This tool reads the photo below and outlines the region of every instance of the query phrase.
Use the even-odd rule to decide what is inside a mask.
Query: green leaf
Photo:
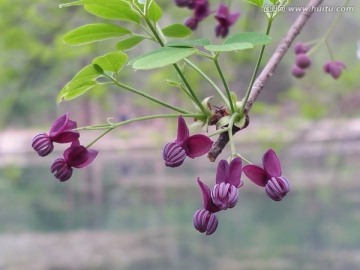
[[[191,35],[192,33],[191,29],[182,24],[172,24],[162,29],[163,34],[168,37],[182,38]]]
[[[57,102],[60,103],[63,99],[65,100],[69,100],[81,95],[90,89],[98,83],[94,80],[96,79],[102,75],[97,68],[96,70],[92,64],[86,66],[82,69],[75,75],[71,81],[70,81],[62,88],[57,97]]]
[[[236,51],[240,50],[251,49],[255,47],[250,43],[247,43],[243,42],[241,43],[224,44],[220,45],[208,45],[204,46],[205,49],[209,51],[221,52],[230,51]]]
[[[128,29],[115,25],[111,24],[101,23],[95,24],[88,24],[75,29],[67,33],[63,38],[66,43],[72,45],[78,45],[85,44],[106,39],[118,37],[126,35],[132,33]]]
[[[243,1],[257,6],[261,8],[263,5],[263,1],[265,0],[243,0]]]
[[[141,15],[131,7],[130,3],[126,1],[118,0],[84,0],[80,1],[84,4],[84,8],[90,13],[99,17],[107,19],[115,19],[127,21],[132,22],[139,24],[141,21]]]
[[[166,46],[171,47],[195,47],[199,46],[203,47],[207,45],[209,45],[212,43],[207,39],[204,38],[200,39],[191,40],[179,41],[174,41],[166,43]]]
[[[154,21],[152,22],[157,22],[162,16],[162,10],[155,1],[152,1],[149,7],[148,14],[147,16],[149,20]]]
[[[272,39],[268,36],[264,34],[255,32],[244,32],[232,36],[226,39],[224,43],[225,44],[247,43],[251,43],[254,46],[264,45],[270,43],[271,43]]]
[[[132,36],[128,38],[126,38],[117,43],[116,48],[117,50],[124,51],[128,50],[134,47],[139,44],[143,39],[144,41],[144,37],[136,36]]]
[[[142,55],[134,59],[130,62],[134,69],[143,69],[141,70],[163,67],[168,65],[173,64],[191,55],[196,53],[197,50],[194,48],[189,48],[167,47],[163,47],[148,53]]]
[[[128,58],[126,54],[121,52],[111,52],[107,54],[96,58],[92,61],[93,66],[95,64],[100,66],[103,70],[109,71],[117,73],[125,64]]]

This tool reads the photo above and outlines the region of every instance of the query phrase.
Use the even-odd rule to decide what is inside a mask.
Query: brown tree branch
[[[279,44],[276,49],[274,53],[269,60],[260,74],[255,81],[253,86],[248,100],[245,106],[245,115],[247,116],[252,106],[256,99],[263,89],[267,81],[273,74],[276,68],[286,53],[289,49],[292,43],[299,34],[302,29],[311,16],[319,5],[321,5],[324,0],[310,0],[310,1],[302,13],[298,17],[290,28],[285,36]],[[214,162],[218,156],[222,151],[225,147],[229,141],[229,137],[227,131],[221,134],[208,153],[208,157],[210,161]],[[240,130],[239,128],[233,129],[233,135]]]

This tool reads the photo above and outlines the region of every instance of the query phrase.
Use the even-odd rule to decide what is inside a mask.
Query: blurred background
[[[60,151],[47,158],[40,158],[31,148],[31,138],[39,132],[48,132],[52,121],[67,111],[79,126],[105,123],[108,116],[117,120],[169,111],[117,88],[97,88],[76,100],[56,105],[56,94],[73,75],[94,58],[115,48],[116,40],[74,47],[63,44],[62,35],[83,24],[102,21],[78,7],[59,9],[60,1],[32,0],[1,0],[0,8],[0,270],[34,269],[38,270],[153,269],[252,269],[256,270],[285,269],[360,269],[360,185],[358,169],[360,162],[360,31],[360,2],[350,1],[353,11],[344,13],[329,40],[335,59],[343,61],[347,66],[339,80],[334,80],[322,71],[322,65],[331,58],[324,45],[311,55],[313,63],[303,80],[291,77],[290,70],[295,58],[292,49],[285,57],[253,107],[250,126],[236,135],[237,149],[244,156],[255,163],[260,163],[262,154],[270,147],[276,149],[282,162],[283,172],[291,182],[291,191],[283,202],[277,203],[267,198],[262,190],[246,179],[236,208],[219,213],[219,227],[214,235],[207,237],[197,232],[192,225],[192,214],[202,206],[202,196],[195,180],[199,176],[210,185],[214,180],[217,165],[202,157],[195,161],[187,160],[181,168],[171,169],[163,166],[162,146],[176,136],[176,120],[156,120],[122,127],[104,138],[93,147],[100,151],[95,161],[86,169],[76,170],[70,181],[63,183],[57,182],[50,172],[51,161],[61,155]],[[175,75],[171,69],[160,69],[149,72],[135,71],[127,66],[120,75],[123,82],[136,86],[175,105],[191,109],[184,96],[164,81]],[[254,50],[221,55],[221,65],[238,97],[244,95],[258,52]],[[242,15],[232,30],[264,32],[265,16],[252,6],[241,1],[233,1],[233,8],[241,11]],[[321,38],[338,13],[316,12],[296,41],[308,42]],[[285,12],[275,20],[271,33],[274,41],[266,50],[264,64],[298,14]],[[191,15],[189,10],[176,8],[172,1],[158,0],[166,13],[160,23],[162,27]],[[200,25],[193,37],[202,36],[221,43],[214,36],[215,21],[210,17]],[[202,98],[213,95],[212,89],[197,75],[189,72],[188,76]],[[206,60],[196,59],[202,69],[212,74],[215,81],[221,83]],[[87,131],[80,134],[84,145],[92,141],[99,133]],[[130,58],[146,51],[150,44],[144,42],[129,53]],[[324,5],[339,6],[345,1],[324,1]],[[294,0],[291,5],[299,6],[308,1]],[[228,158],[228,149],[219,158]],[[217,1],[210,1],[215,9]]]

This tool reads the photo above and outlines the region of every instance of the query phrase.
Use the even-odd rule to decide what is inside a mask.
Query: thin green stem
[[[230,106],[230,109],[233,114],[235,112],[235,108],[232,100],[230,91],[227,83],[220,66],[218,60],[216,56],[214,59],[214,63],[219,74],[225,89]]]
[[[185,58],[185,62],[192,68],[196,71],[206,80],[211,84],[222,99],[227,107],[230,108],[230,104],[228,100],[219,87],[212,81],[210,77],[209,77],[199,68],[193,63],[190,60],[186,59]]]
[[[235,119],[241,114],[237,113],[234,113],[231,117],[228,126],[228,134],[230,146],[231,152],[231,157],[236,156],[236,152],[235,145],[233,139],[233,132],[232,132]]]
[[[103,125],[97,125],[98,128],[93,128],[96,126],[87,126],[78,128],[75,130],[102,130],[106,129],[107,130],[100,135],[96,138],[96,139],[86,146],[86,149],[90,147],[107,134],[116,128],[124,125],[132,123],[137,122],[154,119],[165,118],[175,118],[179,117],[180,114],[159,114],[155,115],[152,115],[135,118],[116,123],[106,125],[102,126]],[[198,119],[202,119],[204,115],[198,114],[182,114],[183,117],[189,117]]]
[[[242,156],[240,154],[236,153],[236,156],[240,158],[244,161],[248,163],[248,164],[252,164],[252,162],[251,162]]]
[[[217,130],[212,133],[207,135],[208,137],[212,137],[223,133],[226,132],[228,132],[229,128],[227,126],[226,128],[222,128]]]
[[[132,87],[125,84],[119,82],[110,76],[106,74],[104,74],[104,76],[111,80],[113,84],[114,84],[120,87],[133,93],[137,94],[146,98],[150,100],[163,106],[183,114],[191,114],[191,112],[184,110],[175,106],[169,104],[154,97]]]
[[[248,100],[254,83],[259,69],[266,45],[262,45],[261,50],[258,57],[256,65],[254,70],[244,99],[242,105],[240,113],[241,116],[243,116],[246,104]],[[266,31],[266,35],[268,35],[270,32],[271,27],[273,19],[268,19],[268,22]]]
[[[205,115],[209,113],[207,111],[198,98],[190,85],[182,72],[180,68],[177,64],[173,64],[174,67],[177,72],[181,78],[185,85],[188,91],[192,97],[192,99],[197,105],[200,109]],[[162,39],[158,33],[157,30],[147,18],[143,18],[145,19],[145,21],[161,47],[164,47],[165,45]]]

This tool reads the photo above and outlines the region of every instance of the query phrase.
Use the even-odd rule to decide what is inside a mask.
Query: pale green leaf
[[[72,45],[78,45],[85,44],[106,39],[118,37],[126,35],[132,33],[128,29],[115,25],[111,24],[101,23],[95,24],[90,24],[82,26],[71,31],[66,34],[63,38],[66,43]]]
[[[264,45],[270,43],[271,43],[272,39],[268,36],[264,34],[255,32],[244,32],[242,33],[236,34],[230,37],[225,40],[224,44],[228,44],[245,43],[250,43],[254,46]]]
[[[134,47],[140,43],[140,42],[144,40],[144,37],[136,36],[132,36],[127,38],[126,38],[117,43],[116,48],[117,50],[124,51],[128,50]]]
[[[128,58],[126,54],[121,52],[111,52],[107,54],[96,58],[92,61],[92,64],[96,64],[100,66],[102,69],[106,71],[117,72],[125,65]]]
[[[172,24],[162,29],[163,34],[168,37],[182,38],[191,35],[192,33],[191,29],[182,24]]]
[[[221,44],[223,45],[210,45],[204,46],[205,49],[209,51],[219,52],[232,51],[236,51],[248,49],[252,49],[254,47],[251,43],[247,43],[243,42],[244,43]]]
[[[162,67],[175,63],[191,55],[197,53],[195,48],[164,47],[153,51],[140,56],[132,60],[131,63],[134,69],[150,69]]]
[[[263,5],[263,1],[265,0],[243,0],[243,1],[257,6],[261,8]]]
[[[154,22],[157,22],[162,16],[162,10],[159,6],[155,1],[152,1],[149,8],[147,16],[149,17],[147,18]]]
[[[202,47],[211,44],[209,40],[204,38],[200,39],[191,40],[179,41],[173,41],[166,43],[166,46],[170,47],[195,47],[199,46]]]
[[[94,87],[98,84],[96,81],[92,81],[85,83],[82,85],[65,93],[62,98],[63,100],[68,101],[76,98],[82,95]]]

